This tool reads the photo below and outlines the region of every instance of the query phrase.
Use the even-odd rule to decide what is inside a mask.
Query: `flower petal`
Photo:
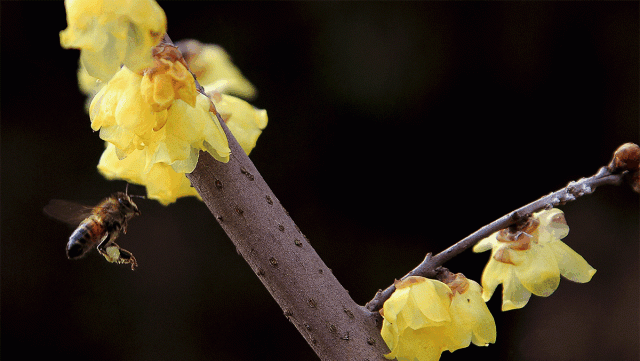
[[[268,121],[266,110],[257,109],[245,101],[229,95],[221,94],[217,94],[211,97],[219,113],[222,114],[227,126],[245,152],[249,154],[256,144],[258,138],[266,126]]]
[[[497,237],[497,231],[490,236],[479,241],[473,248],[473,252],[478,253],[484,252],[491,249],[497,242],[496,235]]]
[[[451,304],[450,311],[452,319],[451,325],[447,330],[451,340],[448,344],[448,350],[452,352],[461,348],[468,347],[473,340],[474,344],[481,346],[486,346],[490,343],[494,343],[496,336],[496,328],[494,319],[481,296],[482,289],[476,282],[469,280],[470,286],[463,294],[455,293]]]
[[[416,360],[423,361],[435,361],[439,360],[441,353],[446,349],[442,346],[444,342],[443,337],[443,326],[439,327],[431,327],[426,329],[414,330],[409,328],[404,331],[399,338],[397,346],[395,350],[395,356],[398,361],[412,361]]]
[[[549,243],[549,247],[553,250],[553,253],[557,260],[561,275],[570,280],[575,282],[584,283],[589,282],[594,274],[596,273],[596,270],[588,264],[586,260],[562,241],[558,240]]]
[[[546,297],[552,294],[557,288],[560,281],[560,273],[557,262],[550,248],[542,244],[534,245],[530,250],[526,251],[526,259],[520,266],[513,268],[518,279],[527,290],[536,295]]]
[[[123,63],[135,72],[152,65],[151,48],[159,42],[166,31],[166,17],[163,11],[155,1],[151,0],[126,1],[122,0],[66,0],[65,4],[68,28],[59,33],[61,46],[65,48],[76,48],[81,49],[81,63],[90,75],[104,81],[108,81],[120,68]]]
[[[504,282],[507,278],[514,277],[512,267],[512,265],[499,262],[491,258],[484,270],[481,279],[483,290],[482,297],[486,303],[492,296],[499,284]]]
[[[411,297],[416,307],[416,311],[419,310],[420,323],[415,323],[412,325],[414,329],[428,325],[435,325],[450,321],[449,309],[451,292],[448,286],[439,281],[427,279],[427,281],[413,287]]]
[[[514,274],[512,277],[507,278],[503,284],[503,298],[502,311],[505,311],[522,308],[527,304],[531,296],[531,292],[528,291],[520,282]]]

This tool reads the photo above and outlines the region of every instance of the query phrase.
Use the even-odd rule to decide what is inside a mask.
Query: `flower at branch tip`
[[[476,282],[468,280],[462,275],[458,273],[448,285],[439,281],[417,276],[409,277],[402,281],[396,282],[396,290],[384,304],[380,312],[384,318],[381,334],[391,352],[384,356],[388,359],[396,359],[400,361],[425,361],[438,360],[444,350],[452,351],[469,346],[471,342],[483,346],[495,342],[496,334],[495,322],[481,297],[481,288]]]
[[[258,138],[261,134],[263,129],[267,126],[268,119],[266,110],[256,108],[245,101],[230,95],[222,94],[218,92],[207,93],[210,97],[223,120],[231,132],[245,152],[248,155],[255,146]]]
[[[503,286],[503,299],[502,310],[505,311],[524,307],[529,301],[531,294],[546,297],[552,294],[558,287],[561,275],[572,281],[582,283],[590,281],[596,270],[587,263],[584,258],[560,240],[568,235],[569,230],[562,211],[557,209],[551,209],[535,213],[527,222],[516,230],[504,229],[495,233],[479,242],[473,248],[473,252],[482,252],[492,249],[491,257],[482,275],[483,299],[488,302],[499,284]]]
[[[152,65],[151,49],[160,42],[166,31],[167,25],[166,17],[161,7],[153,0],[65,0],[68,27],[60,33],[61,46],[65,48],[75,48],[81,50],[80,61],[90,75],[103,81],[108,81],[120,68],[123,64],[136,73]]]
[[[247,99],[252,99],[256,93],[255,87],[245,78],[237,67],[232,63],[231,58],[223,48],[217,45],[211,44],[203,44],[195,40],[182,40],[176,44],[183,54],[187,64],[207,93],[216,92],[235,95]]]
[[[214,110],[210,99],[196,91],[194,79],[186,68],[175,47],[163,46],[154,51],[155,67],[146,69],[143,75],[130,71],[127,67],[122,67],[106,85],[93,98],[90,108],[91,125],[93,130],[100,130],[100,138],[115,145],[115,151],[119,159],[124,159],[135,150],[145,150],[144,154],[146,158],[141,171],[146,174],[156,162],[170,165],[177,173],[191,173],[196,166],[200,149],[207,151],[218,161],[227,162],[230,154],[226,136],[212,110]]]
[[[99,172],[108,179],[121,179],[131,183],[145,186],[147,191],[147,198],[156,200],[165,205],[175,202],[179,197],[194,196],[199,197],[197,191],[191,186],[190,182],[184,173],[178,173],[172,167],[165,163],[159,162],[153,164],[147,172],[141,171],[145,168],[146,158],[146,149],[140,150],[136,149],[124,159],[120,160],[117,155],[116,149],[114,145],[107,142],[107,146],[100,159],[98,166]]]

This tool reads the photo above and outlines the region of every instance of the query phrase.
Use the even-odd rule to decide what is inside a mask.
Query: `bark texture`
[[[389,352],[381,337],[372,313],[356,304],[308,242],[232,135],[224,123],[220,120],[228,138],[232,154],[228,163],[224,164],[215,160],[207,153],[201,152],[197,167],[188,177],[216,219],[228,235],[240,254],[247,262],[282,309],[285,317],[294,325],[322,360],[385,360],[382,355]]]

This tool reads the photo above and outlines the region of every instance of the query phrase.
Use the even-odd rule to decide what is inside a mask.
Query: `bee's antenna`
[[[137,198],[146,199],[146,197],[141,195],[129,195],[128,192],[129,183],[126,184],[125,193],[126,195],[133,198]]]

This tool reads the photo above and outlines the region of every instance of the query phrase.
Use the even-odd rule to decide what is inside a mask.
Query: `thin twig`
[[[566,204],[594,191],[600,185],[619,185],[629,171],[612,169],[608,167],[602,167],[596,174],[590,177],[571,182],[565,187],[513,211],[485,226],[433,257],[430,252],[421,263],[401,279],[411,276],[419,276],[432,278],[436,276],[436,269],[446,262],[474,245],[481,240],[500,230],[510,226],[522,219],[539,210],[552,208],[556,206]],[[390,285],[387,289],[378,291],[373,299],[364,306],[372,312],[378,311],[395,290],[395,285]]]

